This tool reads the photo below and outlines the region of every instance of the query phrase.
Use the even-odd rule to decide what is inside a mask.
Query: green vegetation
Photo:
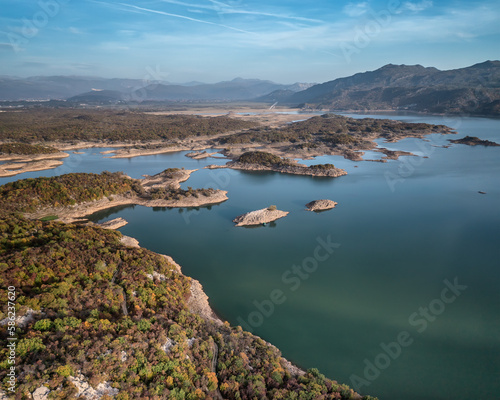
[[[277,206],[275,205],[271,205],[266,209],[269,211],[275,211],[277,210]]]
[[[46,222],[50,221],[57,220],[59,217],[55,215],[50,215],[52,216],[48,216],[41,218],[40,217],[40,221],[44,221]]]
[[[332,170],[337,168],[332,164],[330,164],[326,163],[328,164],[324,164],[310,165],[309,167],[310,169],[319,171],[324,170]]]
[[[162,187],[160,188],[155,188],[150,191],[150,195],[153,200],[163,199],[166,200],[181,200],[181,199],[193,196],[193,197],[198,198],[201,196],[209,197],[217,192],[216,190],[211,188],[205,189],[193,189],[189,186],[188,190],[180,189],[166,189]]]
[[[175,140],[199,136],[210,136],[235,130],[248,129],[256,124],[223,116],[217,117],[206,117],[187,115],[157,115],[135,112],[106,110],[56,109],[31,109],[21,111],[0,113],[0,140],[14,140],[26,143],[41,141],[107,141],[111,142],[124,141]]]
[[[48,146],[44,146],[35,144],[19,143],[4,143],[0,145],[0,155],[27,155],[50,154],[60,152],[56,149]]]
[[[50,207],[69,206],[98,199],[107,196],[132,192],[136,194],[143,190],[138,182],[125,177],[120,173],[104,172],[100,174],[84,173],[72,173],[55,177],[46,177],[23,179],[0,186],[0,211],[5,212],[34,212],[39,208]]]
[[[398,136],[411,136],[417,134],[448,131],[447,127],[440,125],[431,125],[423,123],[408,123],[384,119],[377,119],[371,118],[357,119],[331,114],[320,115],[306,120],[293,123],[281,128],[274,128],[264,127],[250,129],[218,140],[218,144],[230,144],[261,143],[266,144],[279,143],[294,144],[295,148],[302,149],[315,148],[322,144],[331,147],[343,146],[348,148],[368,146],[373,138],[382,138],[391,139]]]
[[[16,286],[16,312],[22,316],[28,309],[35,310],[34,319],[25,326],[17,326],[16,374],[18,379],[15,400],[31,399],[31,392],[45,384],[55,398],[76,398],[76,389],[70,379],[80,372],[92,387],[106,382],[119,391],[115,399],[217,399],[219,389],[224,399],[352,399],[355,395],[352,390],[326,378],[313,368],[302,376],[294,376],[287,369],[278,350],[257,337],[227,324],[218,325],[190,312],[187,303],[190,293],[190,279],[182,275],[163,257],[147,250],[125,247],[120,242],[121,233],[93,227],[29,220],[11,215],[0,219],[0,298],[7,298],[7,287]],[[7,325],[0,326],[0,379],[3,389],[7,389]],[[6,307],[0,310],[0,319],[7,318]],[[216,370],[211,370],[214,357]]]
[[[239,162],[245,164],[256,164],[264,166],[288,166],[293,164],[290,160],[274,155],[270,153],[259,151],[251,151],[243,154],[236,160]]]

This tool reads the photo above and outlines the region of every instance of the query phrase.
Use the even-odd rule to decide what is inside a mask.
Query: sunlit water
[[[429,135],[426,140],[408,139],[386,145],[391,149],[411,151],[419,155],[385,163],[373,162],[354,162],[338,157],[319,157],[304,163],[331,162],[349,172],[347,176],[332,179],[282,175],[278,173],[252,173],[227,170],[202,170],[203,166],[214,163],[223,164],[225,160],[193,160],[184,156],[185,152],[128,159],[106,159],[99,152],[107,149],[88,149],[81,155],[72,155],[60,168],[0,179],[0,183],[27,177],[55,175],[70,172],[122,171],[136,178],[172,167],[200,168],[182,187],[212,187],[228,190],[229,201],[201,209],[154,209],[137,206],[96,213],[94,220],[123,217],[130,223],[119,230],[138,239],[143,247],[172,256],[182,265],[184,273],[201,281],[217,314],[234,324],[240,324],[279,347],[285,356],[304,368],[317,367],[326,375],[382,399],[446,399],[497,398],[500,394],[500,149],[459,145],[444,148],[451,135]],[[444,123],[456,129],[459,137],[470,135],[500,142],[500,120],[476,118],[451,118],[411,116],[392,116],[410,122]],[[255,228],[236,228],[231,221],[236,215],[273,204],[291,213],[272,224]],[[339,203],[335,209],[320,213],[305,212],[305,203],[319,198],[329,198]],[[379,153],[370,153],[365,158],[380,158]]]

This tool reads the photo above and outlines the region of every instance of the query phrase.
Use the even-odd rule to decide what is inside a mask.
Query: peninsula
[[[22,212],[28,217],[34,219],[54,217],[64,222],[72,222],[98,211],[121,205],[141,205],[149,207],[196,207],[220,203],[227,200],[227,191],[211,189],[180,189],[180,182],[185,181],[194,170],[183,170],[175,168],[171,168],[153,176],[148,176],[141,180],[131,178],[119,173],[104,172],[100,174],[74,173],[48,178],[27,179],[9,183],[0,187],[0,205],[4,210],[12,212]]]

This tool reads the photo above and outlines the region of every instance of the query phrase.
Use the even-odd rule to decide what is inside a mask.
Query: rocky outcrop
[[[118,229],[128,224],[128,222],[124,219],[120,217],[98,224],[101,228],[108,229]]]
[[[208,153],[207,151],[201,151],[199,152],[191,152],[186,154],[185,156],[194,159],[202,159],[210,157],[218,153],[214,152],[212,153]]]
[[[146,189],[151,189],[155,188],[162,187],[169,189],[176,189],[180,188],[180,183],[181,183],[189,179],[190,175],[198,170],[189,170],[174,168],[170,168],[152,176],[144,175],[144,179],[141,180],[141,185]]]
[[[482,140],[477,137],[466,136],[466,137],[460,139],[452,140],[448,140],[452,143],[457,144],[463,144],[471,146],[481,145],[482,146],[500,146],[498,143],[487,140]]]
[[[246,213],[235,218],[233,221],[238,226],[248,226],[265,224],[276,220],[284,217],[289,214],[289,212],[278,210],[271,207]]]
[[[331,200],[326,199],[322,199],[320,200],[315,200],[306,204],[307,210],[312,211],[322,211],[331,209],[335,207],[338,203]]]

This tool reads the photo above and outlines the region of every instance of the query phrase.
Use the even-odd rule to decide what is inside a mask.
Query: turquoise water
[[[228,191],[229,200],[219,205],[197,209],[152,209],[138,206],[105,211],[94,216],[95,221],[123,216],[130,223],[119,230],[138,239],[143,247],[173,256],[182,266],[184,273],[201,281],[216,311],[233,324],[242,324],[281,349],[284,356],[305,368],[318,367],[324,374],[382,399],[443,399],[498,398],[500,391],[500,293],[500,149],[457,145],[445,148],[450,135],[429,135],[426,140],[408,139],[388,145],[391,149],[412,151],[420,155],[386,163],[354,162],[338,157],[321,157],[305,163],[332,162],[350,174],[336,179],[289,176],[276,173],[252,173],[228,170],[198,170],[183,186],[220,188]],[[79,156],[73,154],[63,168],[2,179],[0,183],[29,176],[47,176],[72,171],[96,172],[121,170],[134,177],[158,172],[169,167],[201,168],[224,160],[191,160],[182,153],[124,159],[103,159],[98,150],[92,149]],[[417,122],[444,123],[456,129],[459,137],[470,135],[500,142],[500,120],[405,115],[392,117]],[[236,229],[231,221],[238,214],[271,205],[290,212],[288,216],[264,227]],[[327,197],[340,203],[335,209],[320,213],[306,212],[303,207],[308,201]],[[455,293],[447,288],[456,283]]]

